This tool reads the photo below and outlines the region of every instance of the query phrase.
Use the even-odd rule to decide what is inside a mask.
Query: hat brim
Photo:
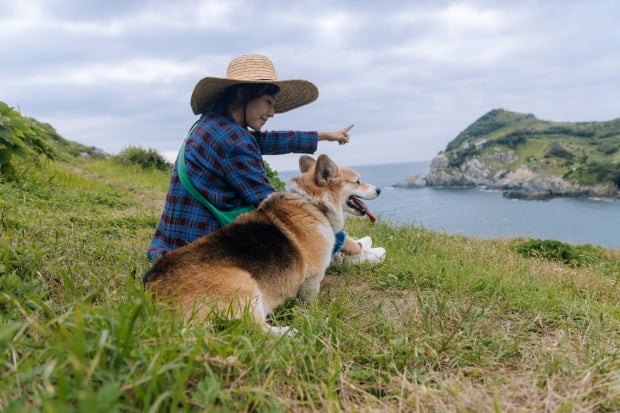
[[[280,90],[276,95],[276,102],[274,108],[274,113],[283,113],[310,103],[314,101],[318,98],[318,88],[312,83],[308,81],[300,79],[296,79],[273,81],[266,80],[262,81],[252,81],[222,78],[212,77],[205,77],[196,84],[191,97],[191,106],[194,114],[198,115],[212,109],[224,90],[228,87],[237,84],[257,83],[258,84],[273,84],[278,86]]]

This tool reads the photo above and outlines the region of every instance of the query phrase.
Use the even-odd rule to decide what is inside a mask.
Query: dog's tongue
[[[376,218],[370,209],[366,207],[365,210],[365,212],[369,219],[372,223],[376,222]]]
[[[367,206],[366,204],[362,202],[359,198],[354,198],[355,201],[359,208],[367,215],[369,219],[372,223],[376,222],[376,218],[372,212]]]

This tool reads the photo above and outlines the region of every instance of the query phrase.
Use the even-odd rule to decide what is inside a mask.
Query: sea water
[[[490,191],[478,188],[456,189],[426,187],[414,189],[395,188],[393,185],[412,173],[427,175],[430,162],[412,162],[394,164],[352,166],[361,174],[362,180],[383,188],[379,198],[366,203],[379,219],[397,225],[412,225],[446,233],[487,238],[503,238],[526,237],[557,240],[575,244],[590,244],[613,248],[620,248],[620,200],[577,198],[555,198],[545,201],[505,199],[500,191]],[[298,173],[294,171],[280,172],[280,179],[287,180]]]

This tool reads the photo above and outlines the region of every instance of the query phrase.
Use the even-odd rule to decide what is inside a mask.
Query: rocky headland
[[[533,116],[496,109],[486,114],[463,131],[441,152],[432,160],[428,174],[424,177],[414,173],[395,183],[395,187],[416,188],[425,186],[442,187],[481,187],[503,191],[504,196],[510,198],[542,200],[558,197],[582,197],[619,198],[620,174],[620,119],[606,122],[565,123],[542,121]]]

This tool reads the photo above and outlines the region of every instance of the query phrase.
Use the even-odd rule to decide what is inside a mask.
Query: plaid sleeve
[[[318,145],[318,132],[284,131],[269,131],[265,132],[253,132],[253,135],[259,145],[261,153],[265,155],[274,155],[292,153],[303,153],[310,154],[316,152]]]

